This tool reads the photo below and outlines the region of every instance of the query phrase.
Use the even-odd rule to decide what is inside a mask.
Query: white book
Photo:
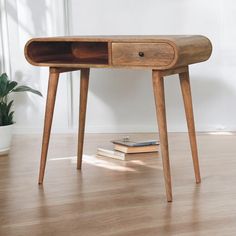
[[[132,160],[141,158],[144,159],[149,157],[154,158],[158,157],[159,156],[157,151],[148,153],[130,153],[130,154],[122,152],[115,150],[111,150],[103,148],[98,148],[97,151],[96,155],[100,157],[107,157],[120,160]]]
[[[97,155],[99,156],[103,156],[112,158],[121,160],[125,160],[126,159],[125,156],[126,156],[125,153],[124,153],[117,151],[110,150],[101,148],[98,148],[97,151]]]

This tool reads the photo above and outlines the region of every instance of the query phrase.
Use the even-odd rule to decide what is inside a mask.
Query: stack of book
[[[125,160],[143,158],[152,156],[153,157],[158,157],[157,153],[159,150],[159,141],[155,140],[133,141],[127,138],[125,138],[121,140],[116,140],[110,141],[114,144],[114,148],[112,149],[98,148],[97,151],[97,156],[100,157],[105,157],[117,159],[121,160]]]

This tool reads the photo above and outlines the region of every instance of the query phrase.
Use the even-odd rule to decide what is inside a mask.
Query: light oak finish
[[[79,117],[79,122],[78,141],[78,145],[77,164],[77,169],[81,169],[82,161],[83,150],[84,138],[85,124],[86,116],[87,98],[89,82],[89,74],[90,70],[88,69],[81,69],[80,88],[80,98]]]
[[[173,69],[162,70],[158,70],[159,75],[162,77],[173,75],[183,73],[187,71],[188,70],[188,66],[184,66],[186,67],[173,68]]]
[[[39,175],[38,183],[41,184],[43,183],[44,175],[46,164],[48,149],[51,131],[52,122],[56,97],[58,83],[59,77],[59,73],[55,71],[52,69],[50,69],[48,86],[48,90],[46,106],[44,124],[43,138],[42,145],[41,157]]]
[[[212,50],[212,46],[209,39],[200,35],[171,35],[153,36],[155,35],[138,36],[132,35],[134,36],[85,36],[37,38],[34,38],[28,41],[25,47],[25,56],[29,63],[38,66],[82,68],[112,68],[116,67],[141,68],[147,68],[163,70],[180,67],[195,63],[201,62],[206,60],[210,57]],[[144,57],[138,58],[136,54],[140,52],[144,52]],[[132,60],[127,60],[128,58]]]
[[[188,129],[189,137],[191,146],[192,156],[194,168],[196,183],[200,183],[201,181],[199,164],[198,157],[197,143],[196,139],[195,126],[193,111],[192,99],[191,92],[189,75],[189,71],[188,70],[185,72],[183,72],[179,74],[180,81],[183,98],[186,116]]]
[[[76,158],[75,151],[77,144],[77,134],[52,135],[50,145],[47,168],[47,180],[43,185],[37,186],[35,182],[38,172],[41,139],[41,135],[20,135],[14,136],[11,150],[9,156],[0,156],[0,236],[66,236],[145,236],[168,236],[172,235],[185,236],[236,236],[236,185],[236,161],[235,157],[236,149],[236,133],[223,134],[215,133],[210,134],[198,133],[197,137],[201,162],[202,184],[196,185],[193,181],[191,155],[191,151],[188,145],[188,133],[169,133],[169,148],[171,156],[174,201],[170,204],[165,202],[165,194],[163,190],[163,171],[161,158],[151,158],[127,161],[122,161],[110,159],[100,159],[93,157],[97,148],[103,146],[111,149],[110,140],[120,138],[126,135],[141,139],[156,139],[157,133],[147,134],[85,134],[83,172],[73,171],[76,167]]]
[[[50,72],[55,73],[53,72],[58,73],[62,73],[76,71],[81,69],[79,68],[68,68],[54,67],[50,67]]]
[[[196,177],[196,182],[200,183],[200,175],[198,159],[193,115],[188,72],[188,65],[204,61],[210,57],[212,50],[212,45],[208,38],[198,35],[170,35],[165,36],[91,36],[69,37],[35,38],[28,41],[25,47],[25,56],[29,63],[38,66],[46,66],[50,67],[50,78],[58,78],[60,73],[77,70],[81,70],[80,101],[79,131],[78,138],[77,169],[81,169],[83,150],[86,110],[89,76],[89,68],[96,68],[143,68],[153,70],[153,87],[157,113],[157,118],[159,127],[163,165],[164,177],[166,189],[167,201],[172,201],[172,193],[168,143],[166,119],[163,77],[174,74],[179,74],[180,76],[187,120],[195,173]],[[55,82],[49,81],[48,98],[45,119],[44,135],[41,160],[39,183],[42,183],[45,169],[51,126],[56,90]]]
[[[167,201],[170,202],[172,201],[172,194],[171,179],[170,166],[169,159],[168,140],[167,127],[166,118],[165,99],[164,86],[164,82],[163,78],[159,73],[159,71],[157,71],[153,70],[153,74],[152,76],[154,95],[156,107],[158,125],[160,137],[161,152],[162,156],[163,168],[165,184],[166,189]]]
[[[172,62],[174,58],[175,52],[172,46],[166,43],[112,43],[112,61],[113,65],[122,66],[122,65],[129,66],[150,66],[154,67],[157,65],[163,66],[167,66],[172,63]]]

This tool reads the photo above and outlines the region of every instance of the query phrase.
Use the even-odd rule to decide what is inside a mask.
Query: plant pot
[[[2,155],[7,154],[10,149],[12,138],[13,124],[5,126],[0,126],[0,155]]]

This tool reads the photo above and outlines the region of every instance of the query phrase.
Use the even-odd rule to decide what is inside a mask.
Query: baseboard
[[[104,126],[96,126],[88,125],[85,130],[86,133],[146,133],[157,132],[158,130],[156,126],[148,125],[130,125],[108,126],[110,125]],[[43,127],[29,127],[15,126],[14,129],[14,134],[39,134],[43,132]],[[204,126],[197,128],[197,132],[234,132],[236,131],[236,127],[227,127],[227,129],[220,130],[216,127]],[[53,128],[52,129],[52,133],[56,133],[54,134],[61,133],[77,133],[79,128],[75,127],[70,128],[66,127],[55,127]],[[172,126],[173,127],[169,127],[168,132],[187,132],[187,128],[181,127],[180,126],[176,127]]]
[[[87,126],[85,130],[86,133],[138,133],[153,132],[157,132],[157,127],[149,126]],[[23,127],[18,126],[14,127],[14,134],[33,134],[42,133],[43,129],[43,127]],[[54,127],[56,128],[52,128],[52,133],[77,133],[78,131],[78,127],[69,128],[67,127]]]

